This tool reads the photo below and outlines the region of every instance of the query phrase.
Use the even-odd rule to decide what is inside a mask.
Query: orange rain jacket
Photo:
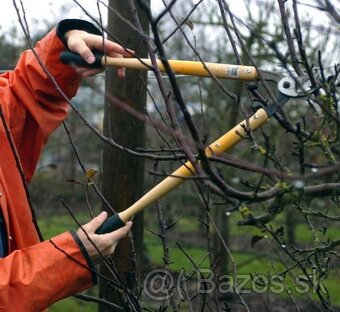
[[[43,310],[54,302],[90,287],[96,282],[90,261],[76,237],[75,233],[67,232],[48,240],[41,242],[37,233],[21,177],[2,121],[0,119],[0,203],[7,229],[9,255],[0,260],[0,312],[5,311],[26,312]],[[57,90],[37,61],[32,51],[27,51],[22,54],[14,71],[6,73],[0,76],[0,99],[1,109],[9,128],[26,177],[28,182],[32,177],[42,149],[46,142],[49,135],[63,120],[67,115],[68,105]],[[70,98],[75,95],[80,83],[79,78],[71,67],[63,64],[59,60],[59,56],[65,46],[54,29],[36,45],[36,52],[48,70],[53,76],[64,93]],[[70,27],[70,20],[67,20],[67,27]]]

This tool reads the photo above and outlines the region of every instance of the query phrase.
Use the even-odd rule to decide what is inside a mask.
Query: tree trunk
[[[122,211],[131,205],[143,194],[144,174],[144,159],[126,153],[105,145],[103,149],[103,157],[102,161],[103,175],[102,191],[105,197],[116,211]],[[140,280],[141,258],[143,254],[143,214],[139,213],[135,218],[132,230],[133,241],[129,237],[120,241],[113,256],[115,266],[123,282],[131,289],[136,286],[136,280]],[[105,101],[104,134],[112,138],[121,145],[132,149],[143,146],[145,142],[145,124],[130,114],[112,104],[110,100]],[[106,94],[112,94],[139,111],[143,112],[146,105],[146,73],[132,70],[126,70],[126,79],[122,80],[117,79],[115,69],[110,68],[107,73]],[[140,35],[133,30],[113,14],[109,12],[108,19],[108,32],[118,38],[121,44],[135,51],[138,56],[146,57],[147,52]],[[107,286],[106,282],[100,281],[99,286],[100,297],[122,306],[122,299],[117,291]],[[110,0],[108,5],[120,14],[132,23],[132,14],[127,1]],[[140,23],[147,34],[148,25],[145,15],[139,14]],[[99,270],[104,275],[111,276],[107,268],[103,264]],[[113,309],[101,304],[98,311],[114,311]]]

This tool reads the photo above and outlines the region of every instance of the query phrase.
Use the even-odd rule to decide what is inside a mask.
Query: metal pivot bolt
[[[283,84],[283,88],[288,89],[289,89],[291,85],[289,81],[284,81]]]

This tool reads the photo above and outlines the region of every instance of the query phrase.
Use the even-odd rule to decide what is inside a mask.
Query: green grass
[[[84,312],[90,312],[97,311],[98,307],[97,304],[93,303],[85,302],[76,298],[72,297],[60,301],[56,303],[48,309],[48,311],[53,312],[75,312],[79,311]]]
[[[249,275],[253,276],[257,274],[263,277],[267,277],[266,281],[270,282],[271,278],[268,274],[273,274],[277,276],[286,269],[276,254],[263,252],[256,252],[256,248],[252,249],[250,247],[251,238],[255,235],[265,235],[260,229],[253,227],[247,227],[233,226],[230,230],[231,237],[242,237],[242,240],[249,243],[247,251],[242,252],[238,251],[232,251],[232,257],[236,264],[237,274]],[[207,249],[193,246],[182,246],[185,253],[172,241],[168,240],[167,244],[170,249],[170,262],[169,269],[175,271],[179,271],[184,268],[188,272],[194,268],[188,257],[197,265],[201,268],[209,268],[209,261],[207,257]],[[276,284],[272,286],[276,295],[281,290],[280,294],[284,297],[288,296],[287,292],[297,298],[306,299],[307,284],[297,278],[302,275],[298,269],[294,269],[284,278],[284,283]],[[145,242],[148,247],[149,256],[154,266],[164,266],[163,251],[160,239],[156,236],[146,231],[145,238]],[[336,305],[340,305],[339,281],[339,277],[335,270],[330,269],[328,276],[323,282],[329,291],[332,304]],[[296,225],[296,238],[299,243],[313,246],[313,236],[311,232],[304,223]],[[190,235],[190,231],[198,233],[198,224],[187,218],[182,218],[176,228],[176,231],[183,231],[181,236]],[[339,229],[334,227],[329,227],[325,236],[317,229],[315,230],[320,241],[328,239],[339,239],[340,235]],[[231,216],[230,224],[236,224],[241,217],[237,216]],[[319,302],[314,290],[310,290],[310,297]],[[276,228],[281,226],[283,220],[277,220],[274,225]],[[248,290],[251,286],[252,281],[250,278],[249,281],[244,287]],[[265,239],[261,242],[266,244]]]
[[[286,269],[275,254],[257,251],[248,247],[246,251],[232,251],[232,256],[236,264],[237,273],[248,275],[262,274],[262,276],[267,276],[268,272],[281,272]],[[205,269],[209,267],[209,260],[207,256],[207,250],[203,247],[181,244],[184,253],[173,240],[168,240],[168,245],[170,249],[170,262],[169,269],[177,272],[184,268],[188,272],[194,268],[192,261],[201,268]],[[73,228],[77,228],[77,225],[69,215],[57,215],[55,216],[39,218],[39,224],[45,238],[48,238]],[[161,267],[164,265],[163,256],[163,249],[160,238],[145,230],[145,244],[152,267]],[[49,310],[54,312],[81,311],[97,311],[97,305],[93,303],[84,302],[78,299],[72,297],[63,300],[53,305]],[[340,305],[339,278],[334,270],[330,270],[328,277],[324,282],[328,289],[331,295],[331,301],[333,304]],[[199,227],[198,222],[193,222],[189,217],[183,217],[173,230],[181,233],[181,237],[194,233],[198,233]],[[231,229],[231,236],[240,237],[250,243],[251,237],[255,235],[264,235],[259,229],[252,227],[243,227],[233,226]],[[310,243],[313,241],[311,232],[307,230],[306,225],[301,224],[296,226],[296,236],[299,242],[304,243]],[[288,275],[285,280],[285,284],[289,290],[296,298],[304,297],[296,292],[297,285],[294,279],[299,273],[297,270],[292,270],[292,277]],[[336,228],[329,228],[326,236],[332,239],[339,238],[339,230]],[[86,213],[80,213],[75,216],[83,224],[87,222],[90,218]],[[230,220],[230,224],[235,224],[239,217],[235,216]],[[251,279],[244,287],[250,287]],[[311,294],[311,297],[317,300],[316,295]],[[157,227],[153,226],[153,230],[157,231]],[[322,238],[321,232],[318,232],[319,237]],[[288,296],[285,293],[281,296]]]
[[[78,228],[77,224],[69,214],[59,215],[45,216],[38,219],[38,223],[42,233],[45,239],[47,239],[62,233],[69,230]],[[89,214],[81,213],[77,213],[75,216],[80,224],[84,224],[88,222],[92,218],[90,218]]]

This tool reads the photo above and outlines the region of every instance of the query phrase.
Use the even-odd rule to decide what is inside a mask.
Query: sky
[[[0,33],[5,32],[12,27],[17,27],[21,32],[21,29],[14,3],[20,8],[20,14],[23,13],[21,6],[23,4],[26,17],[30,26],[35,25],[29,29],[32,31],[37,30],[37,31],[46,30],[46,24],[56,23],[60,20],[66,18],[82,18],[89,19],[76,2],[78,2],[83,6],[94,16],[99,17],[97,3],[107,3],[107,0],[39,0],[1,0],[0,21]],[[300,16],[309,14],[313,19],[322,26],[323,20],[329,20],[324,13],[314,9],[309,6],[315,4],[315,0],[301,0],[297,3],[301,4]],[[240,0],[225,0],[228,4],[233,12],[238,16],[242,16],[242,13],[245,12],[244,1]],[[151,6],[155,12],[159,11],[162,7],[163,0],[151,0]],[[263,0],[252,0],[253,10],[261,10]],[[204,0],[210,5],[214,5],[218,11],[217,0]],[[105,14],[107,10],[105,6],[101,5],[101,9],[104,22],[107,19]],[[331,2],[340,10],[340,0],[335,0]],[[61,15],[61,7],[66,5],[66,10]],[[191,1],[193,4],[199,0],[180,0],[183,1]],[[291,8],[291,3],[287,5]],[[171,0],[165,0],[168,2]]]
[[[78,17],[83,17],[84,15],[79,8],[75,5],[73,1],[64,0],[62,1],[55,1],[45,0],[41,1],[23,0],[2,0],[2,7],[0,11],[1,30],[4,31],[12,26],[20,27],[18,20],[17,12],[15,8],[13,3],[15,2],[18,8],[20,8],[20,12],[22,15],[21,4],[22,3],[25,9],[25,13],[26,17],[29,22],[38,22],[35,27],[39,27],[40,23],[45,30],[44,23],[46,21],[57,21],[61,19],[67,18]],[[96,1],[90,0],[86,0],[86,8],[93,11],[97,12],[96,5]],[[68,11],[63,13],[63,17],[60,17],[60,9],[63,4],[69,6]]]
[[[39,21],[35,24],[39,27],[39,22],[42,26],[42,29],[45,29],[44,25],[44,21],[57,21],[66,18],[84,18],[86,16],[73,0],[59,0],[55,1],[47,0],[42,0],[38,1],[34,0],[1,0],[0,21],[0,26],[2,32],[13,26],[19,27],[17,12],[13,3],[17,3],[16,4],[22,14],[21,5],[22,3],[25,9],[25,14],[28,21],[33,22]],[[79,3],[85,7],[88,11],[96,13],[98,12],[96,0],[80,0]],[[60,16],[60,9],[63,5],[67,6],[67,12],[63,12],[63,17]],[[152,5],[157,7],[157,3],[160,3],[161,0],[152,0]],[[104,6],[102,6],[104,16],[105,12]]]
[[[0,33],[8,33],[10,29],[17,28],[22,34],[22,29],[18,17],[18,11],[22,17],[23,13],[22,6],[24,7],[25,16],[29,25],[35,27],[30,27],[30,31],[34,33],[34,31],[40,32],[41,31],[46,31],[46,25],[54,25],[59,21],[66,18],[78,18],[89,19],[80,7],[77,5],[76,0],[33,0],[1,0],[0,21]],[[86,10],[99,19],[99,15],[98,11],[97,2],[108,4],[108,0],[78,0],[77,2],[81,4]],[[100,5],[102,11],[101,13],[105,23],[107,20],[107,9],[104,5]],[[150,0],[153,8],[157,9],[162,2],[161,0]],[[61,11],[62,6],[66,7],[66,11]],[[14,3],[18,9],[16,9]],[[61,17],[61,12],[63,12]]]
[[[42,0],[38,1],[30,0],[1,0],[0,21],[0,31],[4,31],[12,26],[19,26],[17,14],[13,3],[16,3],[22,14],[21,3],[24,7],[27,20],[31,22],[36,22],[37,27],[39,27],[39,22],[44,30],[44,21],[57,21],[64,18],[78,17],[83,18],[87,16],[82,11],[73,0]],[[78,2],[93,14],[98,16],[97,1],[95,0],[78,0]],[[232,11],[241,14],[244,10],[243,5],[243,1],[239,0],[226,0]],[[322,14],[318,11],[306,6],[303,11],[309,14],[315,15],[318,19],[322,18]],[[155,10],[159,10],[162,6],[162,0],[151,0],[151,7]],[[60,15],[60,9],[62,5],[67,6],[67,11],[63,13],[62,18]],[[302,0],[298,3],[314,4],[316,0]],[[254,0],[253,2],[257,7],[261,8],[261,0]],[[340,9],[340,1],[338,0],[333,1],[334,5]],[[106,11],[104,6],[101,6],[104,16]],[[197,0],[190,0],[193,2],[197,2]],[[108,3],[105,0],[100,2]],[[216,3],[216,0],[211,2]]]
[[[17,12],[13,4],[14,2],[19,9],[22,15],[21,4],[25,9],[25,14],[28,21],[33,22],[38,22],[36,27],[39,27],[40,22],[42,29],[45,29],[44,25],[44,21],[57,21],[61,19],[78,17],[83,18],[87,16],[82,11],[73,0],[59,0],[55,1],[51,0],[42,0],[38,1],[30,0],[1,0],[0,21],[0,30],[2,33],[13,26],[20,27],[18,21]],[[97,0],[79,0],[78,2],[82,5],[89,11],[92,13],[97,13],[98,9],[96,4]],[[153,10],[158,11],[163,7],[163,0],[151,0],[151,6]],[[241,1],[228,1],[233,9],[237,10],[241,5]],[[60,18],[60,8],[65,4],[69,9]],[[198,0],[191,0],[195,3]],[[103,10],[103,14],[105,15],[105,10]],[[102,1],[107,3],[109,1]]]

